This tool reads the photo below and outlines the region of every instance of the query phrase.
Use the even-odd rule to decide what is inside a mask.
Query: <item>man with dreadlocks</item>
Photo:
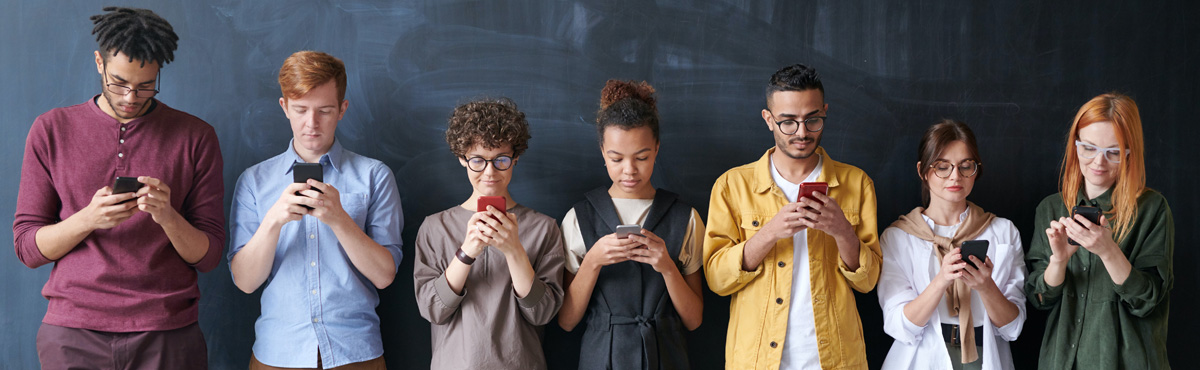
[[[13,230],[16,255],[30,268],[55,263],[42,293],[50,303],[36,339],[42,369],[89,368],[101,365],[137,369],[207,369],[206,344],[197,323],[199,291],[196,272],[212,270],[220,260],[224,238],[222,158],[214,129],[202,120],[157,101],[161,66],[172,61],[178,38],[169,23],[149,10],[107,7],[104,14],[91,17],[99,47],[94,56],[102,93],[83,103],[52,110],[38,117],[30,129],[26,144]],[[118,192],[116,177],[136,177],[136,191]]]

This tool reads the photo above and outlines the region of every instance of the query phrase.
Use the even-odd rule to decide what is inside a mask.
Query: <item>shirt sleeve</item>
[[[1026,275],[1026,267],[1024,261],[1024,255],[1022,243],[1019,231],[1010,221],[1005,220],[1005,232],[1000,236],[1005,238],[1005,246],[1009,247],[1007,260],[993,263],[1005,263],[1002,273],[997,275],[1007,278],[995,282],[1004,296],[1018,308],[1018,316],[1006,325],[995,329],[1000,338],[1007,341],[1015,341],[1021,332],[1027,316],[1026,297],[1024,291]],[[1000,270],[1000,265],[994,267]]]
[[[190,193],[186,194],[180,213],[192,226],[206,234],[209,246],[203,258],[193,265],[199,272],[208,272],[215,268],[221,260],[226,235],[225,231],[224,200],[223,160],[216,134],[212,127],[208,126],[198,145],[198,156],[195,165],[196,172]]]
[[[887,250],[883,255],[880,280],[878,284],[878,297],[882,310],[884,322],[884,331],[897,341],[913,347],[920,342],[926,326],[919,326],[911,322],[904,313],[904,308],[921,293],[915,288],[912,258],[912,247],[908,241],[908,235],[898,229],[888,228],[882,235],[880,244],[882,250]]]
[[[839,270],[854,290],[863,293],[871,291],[879,280],[882,258],[878,235],[877,220],[877,202],[873,182],[864,174],[861,186],[860,199],[860,224],[854,230],[860,242],[859,251],[859,265],[858,269],[851,271],[843,260],[839,259]]]
[[[62,206],[61,199],[57,193],[50,175],[49,140],[42,117],[39,117],[33,124],[27,137],[19,182],[18,195],[13,227],[14,247],[18,259],[29,268],[36,268],[54,261],[45,257],[36,244],[36,234],[42,227],[61,221],[58,216]]]
[[[686,276],[700,271],[703,264],[702,257],[702,249],[704,241],[705,230],[705,226],[697,211],[693,207],[690,218],[687,231],[685,235],[679,256],[680,269],[681,275]]]
[[[1171,211],[1166,202],[1158,195],[1156,205],[1151,207],[1140,207],[1135,226],[1128,237],[1139,237],[1129,257],[1131,268],[1130,274],[1123,283],[1114,286],[1114,290],[1135,317],[1145,317],[1153,313],[1158,304],[1168,297],[1173,282],[1172,259],[1174,247],[1174,226]]]
[[[261,225],[262,217],[258,212],[258,198],[254,191],[257,187],[253,176],[248,168],[237,180],[231,207],[229,226],[230,234],[227,258],[231,264],[235,256],[250,240]]]
[[[587,248],[583,239],[577,217],[573,208],[568,211],[563,220],[562,225],[565,265],[566,271],[572,274],[576,274],[587,252]]]
[[[1070,283],[1067,279],[1061,284],[1053,287],[1045,282],[1044,275],[1052,253],[1045,230],[1049,228],[1049,224],[1054,215],[1055,200],[1060,198],[1053,196],[1043,201],[1038,207],[1035,216],[1035,224],[1033,228],[1029,252],[1026,257],[1028,273],[1025,285],[1026,294],[1031,305],[1035,308],[1042,310],[1050,310],[1058,304],[1062,297],[1064,286]]]
[[[418,309],[421,316],[434,325],[443,325],[449,323],[458,310],[463,299],[468,292],[465,286],[461,295],[456,294],[450,289],[445,276],[445,270],[448,264],[442,253],[438,253],[437,249],[446,248],[446,238],[435,231],[441,229],[437,219],[431,216],[425,219],[418,232],[415,244],[414,279],[414,288]]]
[[[729,198],[728,187],[728,175],[723,175],[716,182],[711,193],[708,217],[708,226],[706,230],[703,251],[705,278],[711,290],[718,295],[727,296],[738,292],[764,272],[762,263],[752,271],[743,271],[742,264],[746,240],[739,226]]]
[[[513,296],[518,302],[522,316],[531,324],[539,326],[548,324],[557,314],[562,304],[564,292],[562,285],[562,274],[564,262],[562,233],[551,220],[548,230],[542,239],[543,245],[538,249],[542,254],[531,259],[535,274],[535,279],[527,295],[523,298],[517,297],[514,290]]]
[[[394,268],[398,271],[403,255],[402,248],[403,212],[395,178],[391,169],[380,161],[372,172],[372,200],[368,207],[367,221],[364,233],[373,240],[388,250],[393,259]]]

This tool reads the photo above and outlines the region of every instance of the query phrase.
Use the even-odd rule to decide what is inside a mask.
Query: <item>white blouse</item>
[[[927,288],[939,266],[932,242],[920,239],[894,227],[889,227],[882,233],[880,241],[883,257],[881,276],[877,287],[884,320],[884,331],[895,340],[881,369],[953,369],[941,329],[946,308],[945,299],[938,302],[937,311],[924,326],[917,326],[904,315],[903,308]],[[983,320],[983,338],[976,338],[976,343],[984,347],[981,356],[983,369],[1013,369],[1009,342],[1018,338],[1026,318],[1024,287],[1026,269],[1019,232],[1010,220],[998,217],[975,239],[990,241],[987,255],[993,262],[992,278],[1006,298],[1018,307],[1019,314],[1013,321],[1002,327],[997,327],[989,320]],[[974,299],[978,293],[972,293],[973,322],[987,317],[982,301]],[[924,221],[934,228],[932,220],[923,215]],[[960,222],[966,215],[965,211],[960,217]]]

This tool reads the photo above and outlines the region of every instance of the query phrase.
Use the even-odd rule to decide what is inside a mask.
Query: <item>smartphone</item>
[[[968,256],[974,256],[981,261],[986,261],[989,244],[988,240],[973,240],[969,241],[964,241],[961,246],[961,259],[973,267],[978,269],[975,263],[970,260]]]
[[[504,197],[500,196],[480,196],[477,201],[477,212],[486,212],[489,205],[494,207],[503,213],[506,213],[506,201]]]
[[[323,182],[323,170],[320,163],[307,163],[295,162],[292,168],[294,183],[306,183],[308,179],[313,179],[319,182]],[[300,205],[303,207],[310,210],[314,208],[304,205]],[[320,192],[316,187],[310,187],[310,189]],[[296,192],[295,195],[304,196],[300,193]]]
[[[641,233],[642,228],[641,225],[635,224],[628,224],[626,225],[621,225],[617,226],[615,234],[616,234],[618,238],[623,239],[627,238],[630,235],[634,235],[643,236]]]
[[[824,182],[801,182],[799,190],[799,198],[807,198],[820,201],[812,195],[814,193],[820,193],[827,196],[828,190],[828,184]]]
[[[136,177],[116,177],[112,186],[112,194],[117,194],[135,192],[145,185],[138,181]],[[127,203],[136,199],[137,198],[133,198],[117,203],[120,204]]]
[[[1082,215],[1085,219],[1089,220],[1092,224],[1099,225],[1101,213],[1100,209],[1096,207],[1084,206],[1075,206],[1072,210],[1072,219],[1074,215]],[[1072,239],[1068,239],[1068,243],[1072,245],[1081,245]]]

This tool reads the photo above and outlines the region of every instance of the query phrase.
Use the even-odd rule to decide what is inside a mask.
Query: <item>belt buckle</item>
[[[952,344],[957,345],[961,345],[961,337],[960,326],[958,325],[952,325],[952,332],[951,334]]]

